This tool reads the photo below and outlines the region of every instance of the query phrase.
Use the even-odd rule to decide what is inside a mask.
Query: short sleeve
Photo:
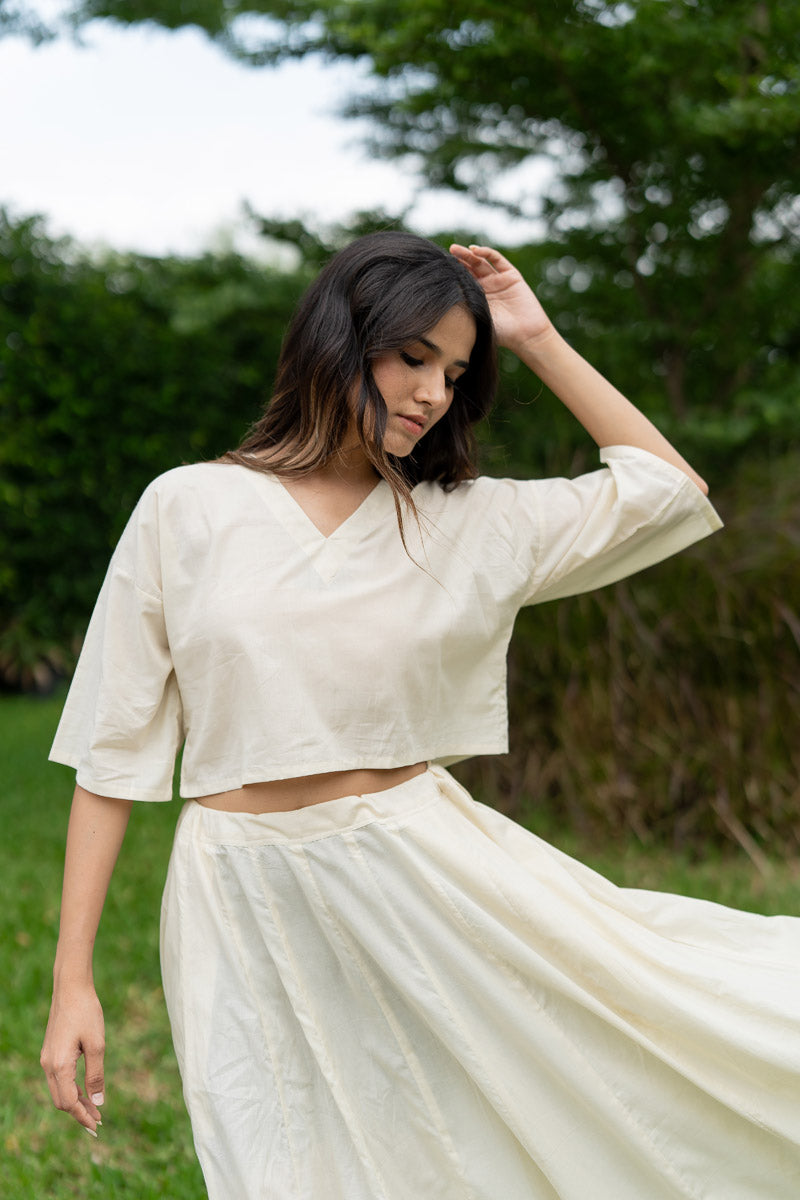
[[[151,483],[137,505],[114,552],[94,609],[49,758],[77,769],[77,784],[95,793],[123,799],[163,802],[172,799],[172,781],[177,751],[183,739],[182,705],[168,645],[162,598],[158,503],[156,487]]]
[[[500,503],[504,532],[519,573],[518,600],[522,606],[578,594],[615,582],[664,559],[721,528],[721,520],[707,498],[684,472],[649,452],[634,447],[616,446],[603,449],[599,455],[606,467],[574,479],[558,478],[526,481],[510,480]]]

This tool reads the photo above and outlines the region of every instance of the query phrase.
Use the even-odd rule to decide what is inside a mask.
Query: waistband
[[[180,835],[205,841],[229,844],[250,844],[274,842],[307,841],[339,834],[377,821],[388,822],[408,815],[441,799],[443,783],[450,778],[449,773],[439,765],[431,765],[425,772],[397,785],[377,792],[346,796],[287,811],[260,813],[231,812],[210,808],[190,800],[183,806],[178,825]]]

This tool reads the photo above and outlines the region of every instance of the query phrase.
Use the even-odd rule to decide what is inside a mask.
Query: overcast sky
[[[35,48],[20,38],[0,39],[0,201],[16,214],[45,213],[53,234],[69,233],[86,243],[153,253],[193,253],[233,231],[239,249],[255,249],[242,231],[241,210],[243,200],[263,215],[335,221],[363,208],[381,207],[395,213],[413,200],[419,185],[408,167],[371,161],[360,143],[367,126],[335,117],[336,110],[359,87],[359,69],[345,64],[290,63],[276,69],[249,69],[228,59],[195,29],[171,33],[152,27],[123,28],[97,22],[82,33],[83,46],[64,38]],[[447,192],[418,197],[411,221],[422,233],[464,225],[499,241],[523,241],[537,234],[532,222],[514,222]]]

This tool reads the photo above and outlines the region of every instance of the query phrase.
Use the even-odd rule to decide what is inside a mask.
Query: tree
[[[55,36],[55,31],[51,24],[46,24],[42,17],[28,6],[6,0],[0,0],[0,36],[22,36],[38,44]]]
[[[545,217],[549,245],[523,257],[542,276],[544,292],[563,328],[578,344],[601,343],[600,361],[652,409],[660,407],[676,422],[697,424],[700,437],[733,444],[799,432],[795,409],[800,312],[794,280],[800,227],[800,14],[790,0],[555,0],[538,6],[487,0],[470,5],[468,17],[447,0],[83,0],[78,19],[107,16],[123,21],[153,20],[171,28],[190,23],[203,27],[226,51],[262,65],[311,54],[368,62],[373,83],[366,93],[352,101],[348,112],[373,119],[372,149],[381,156],[407,156],[431,185],[467,191],[485,202]],[[499,182],[533,156],[546,156],[555,166],[555,179],[543,201],[519,193],[512,202],[501,199]]]

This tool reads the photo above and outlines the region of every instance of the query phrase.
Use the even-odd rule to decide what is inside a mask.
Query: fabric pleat
[[[196,1145],[211,1200],[796,1200],[800,1193],[800,918],[758,916],[683,897],[618,887],[467,794],[442,767],[383,792],[343,798],[284,813],[226,813],[189,802],[181,814],[167,880],[162,917],[162,969],[171,1023]]]

